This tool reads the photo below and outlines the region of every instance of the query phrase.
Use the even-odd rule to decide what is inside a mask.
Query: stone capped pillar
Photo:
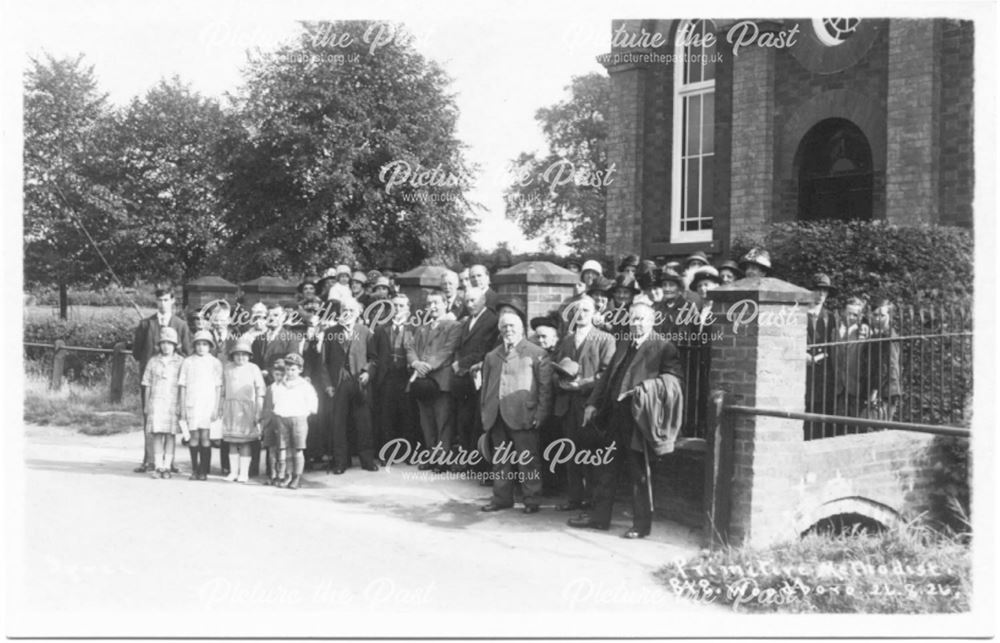
[[[184,285],[183,294],[183,308],[194,310],[200,309],[208,303],[219,300],[226,300],[231,306],[235,304],[239,288],[237,285],[219,276],[202,276],[191,281]]]
[[[563,301],[575,294],[574,285],[579,282],[579,274],[547,261],[521,262],[509,268],[500,271],[492,276],[491,283],[499,295],[518,296],[526,303],[526,311],[528,320],[534,317],[544,315],[558,308]]]
[[[406,272],[397,275],[395,281],[400,291],[409,297],[412,311],[416,311],[423,308],[426,302],[426,296],[428,292],[440,288],[441,277],[450,270],[444,266],[428,265],[421,265]]]
[[[262,276],[241,284],[244,302],[248,308],[256,301],[273,302],[280,303],[289,300],[294,300],[297,293],[297,284],[279,277],[269,276]]]
[[[805,399],[807,307],[815,300],[813,292],[772,277],[741,280],[711,291],[714,334],[711,359],[711,389],[727,392],[727,404],[803,412]],[[797,537],[795,513],[799,501],[794,482],[800,479],[803,444],[802,421],[732,413],[730,417],[734,436],[732,489],[728,530],[732,541],[758,546]]]

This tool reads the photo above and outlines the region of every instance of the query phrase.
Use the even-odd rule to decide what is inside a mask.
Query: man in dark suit
[[[611,335],[594,327],[592,322],[595,311],[595,301],[587,295],[582,295],[564,310],[568,331],[557,347],[553,360],[556,385],[553,415],[561,421],[562,437],[571,440],[576,449],[588,448],[588,440],[584,434],[583,417],[586,401],[610,363],[615,351],[615,341]],[[556,508],[561,511],[582,510],[590,507],[593,490],[592,466],[577,464],[572,458],[566,465],[568,502]]]
[[[420,430],[411,419],[417,415],[412,412],[413,402],[406,390],[409,376],[406,347],[412,343],[415,330],[412,324],[409,297],[402,292],[392,297],[393,315],[389,322],[375,327],[375,342],[379,374],[374,389],[374,413],[377,417],[375,446],[377,454],[385,443],[398,438],[407,439],[414,448],[420,440]]]
[[[539,511],[538,499],[542,492],[540,438],[540,428],[550,412],[551,398],[551,363],[545,350],[525,339],[523,321],[517,314],[506,312],[500,315],[498,323],[501,345],[485,356],[482,369],[481,416],[492,446],[495,476],[492,501],[482,507],[482,511],[490,512],[511,508],[514,503],[514,481],[515,469],[522,489],[525,514]]]
[[[451,367],[455,375],[452,392],[455,402],[455,425],[457,446],[468,451],[475,450],[478,437],[481,432],[481,419],[479,413],[479,394],[475,387],[471,369],[482,362],[486,354],[497,346],[499,339],[496,315],[486,307],[485,294],[482,290],[472,287],[463,292],[466,316],[460,320],[460,334],[453,362]]]
[[[334,474],[343,474],[351,465],[351,435],[355,437],[362,468],[367,471],[378,471],[374,449],[370,411],[365,392],[377,367],[377,356],[372,332],[359,321],[361,310],[360,303],[353,299],[344,299],[341,303],[341,314],[339,323],[328,330],[324,338],[323,359],[326,367],[322,372],[324,389],[331,400],[332,413],[331,424],[331,442],[332,446],[331,469]]]
[[[320,461],[323,455],[331,452],[330,431],[331,401],[325,390],[324,377],[325,365],[323,360],[324,336],[321,315],[322,302],[316,298],[305,302],[302,307],[302,313],[304,328],[298,348],[295,352],[301,355],[303,359],[302,376],[307,378],[313,386],[317,396],[318,408],[316,413],[308,417],[309,431],[307,435],[306,454],[306,467],[310,468],[312,463]]]
[[[181,355],[190,355],[192,351],[190,330],[183,319],[173,314],[174,300],[173,290],[159,287],[155,292],[157,303],[157,312],[149,317],[142,319],[135,330],[132,347],[132,354],[138,365],[140,380],[148,361],[157,353],[161,327],[171,327],[176,331],[179,339],[178,350]],[[137,473],[144,473],[153,469],[153,444],[152,435],[144,429],[145,446],[142,465],[133,470]],[[140,395],[144,415],[145,413],[144,396]]]
[[[489,272],[484,265],[478,264],[470,267],[469,272],[470,286],[482,289],[485,293],[486,307],[492,311],[497,312],[497,306],[499,297],[498,293],[491,288]]]
[[[283,306],[278,303],[272,303],[268,305],[266,321],[267,330],[256,337],[251,347],[255,354],[259,354],[262,364],[257,364],[262,371],[266,384],[270,385],[273,381],[270,371],[275,361],[299,350],[300,346],[301,334],[285,325],[287,314]]]
[[[417,398],[425,449],[431,449],[438,445],[446,453],[451,449],[454,427],[453,399],[451,393],[454,374],[452,364],[460,332],[460,323],[444,317],[444,293],[437,291],[427,294],[425,316],[407,348],[407,363],[416,373],[416,378],[411,385],[411,390]],[[442,471],[442,466],[420,465],[423,470],[434,468]]]
[[[646,473],[645,438],[633,418],[630,398],[644,381],[666,376],[680,380],[681,372],[677,349],[671,342],[653,331],[654,321],[654,309],[646,303],[635,303],[630,310],[630,333],[620,342],[604,376],[600,378],[587,402],[582,421],[584,425],[593,420],[606,437],[606,442],[614,447],[614,463],[597,466],[594,509],[589,513],[567,521],[571,527],[582,528],[606,529],[610,528],[615,491],[616,472],[622,463],[626,463],[632,485],[633,507],[633,526],[622,536],[631,539],[647,537],[651,531],[652,511],[649,495],[649,481]]]
[[[440,287],[445,299],[444,306],[445,311],[443,315],[450,315],[452,319],[457,320],[462,319],[466,314],[466,308],[465,303],[460,291],[458,274],[450,270],[442,274],[440,281]]]

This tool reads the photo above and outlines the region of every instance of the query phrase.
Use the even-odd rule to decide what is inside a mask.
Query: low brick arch
[[[800,517],[796,524],[797,533],[803,533],[821,521],[838,515],[851,514],[858,514],[871,519],[890,529],[900,523],[901,519],[898,513],[892,508],[884,504],[865,498],[857,496],[841,498],[823,503]]]

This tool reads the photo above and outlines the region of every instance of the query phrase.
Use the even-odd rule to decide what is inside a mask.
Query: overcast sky
[[[537,109],[562,99],[572,76],[592,72],[605,73],[594,57],[610,49],[610,19],[592,16],[577,18],[570,14],[554,20],[541,14],[534,20],[467,15],[425,13],[400,16],[398,12],[380,13],[373,7],[370,17],[386,15],[403,20],[416,37],[414,45],[422,54],[440,63],[452,78],[460,115],[457,135],[469,146],[468,159],[482,168],[477,184],[470,197],[486,207],[474,238],[489,250],[501,241],[510,241],[515,249],[526,250],[534,248],[503,215],[502,193],[507,177],[507,163],[522,151],[544,150],[544,140],[533,116]],[[25,53],[35,54],[45,51],[57,55],[83,54],[94,67],[101,87],[117,104],[125,104],[134,96],[143,94],[161,78],[175,74],[203,94],[218,97],[237,88],[248,48],[270,49],[297,32],[295,17],[332,20],[359,17],[358,12],[304,10],[300,15],[286,9],[278,15],[264,5],[214,3],[210,14],[192,5],[142,3],[142,12],[137,11],[138,3],[107,2],[87,7],[87,11],[53,10],[43,3],[22,8],[25,27],[18,30]]]

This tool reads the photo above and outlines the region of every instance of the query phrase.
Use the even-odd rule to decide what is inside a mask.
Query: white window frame
[[[715,93],[715,79],[683,85],[685,66],[683,35],[688,31],[696,20],[685,20],[678,29],[675,36],[674,47],[675,56],[674,69],[672,152],[672,179],[670,220],[671,228],[670,239],[672,243],[707,242],[712,241],[715,224],[713,220],[713,229],[692,231],[681,230],[683,192],[686,188],[686,181],[682,175],[683,159],[683,151],[682,146],[685,134],[685,125],[683,121],[683,106],[685,98],[693,95]],[[699,173],[699,200],[701,196],[704,172]],[[704,135],[704,110],[700,110],[702,120],[698,127]],[[712,157],[715,155],[714,135]]]

